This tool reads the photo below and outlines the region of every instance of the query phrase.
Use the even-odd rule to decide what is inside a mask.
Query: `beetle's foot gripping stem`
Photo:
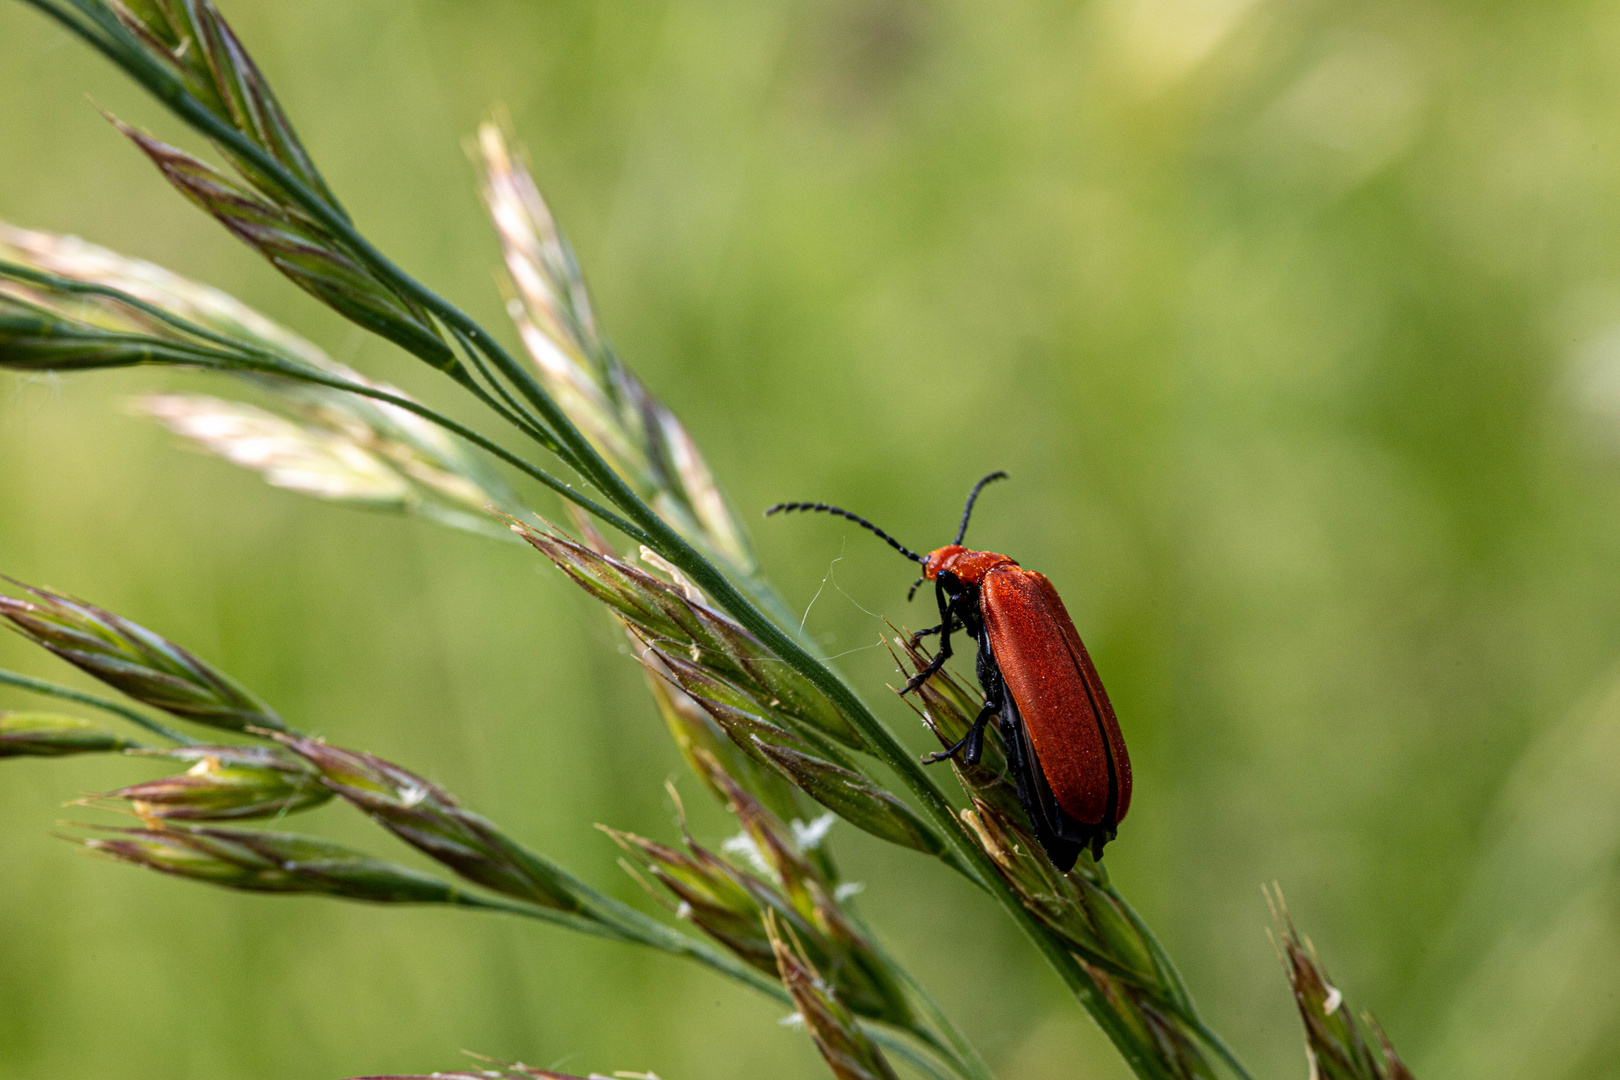
[[[941,633],[944,629],[944,623],[935,627],[923,629],[913,633],[910,638],[910,644],[914,647],[918,646],[922,639]]]
[[[941,653],[926,666],[908,681],[900,692],[901,696],[913,692],[923,685],[927,680],[943,668],[947,654]]]
[[[929,663],[914,675],[900,692],[901,696],[914,691],[935,674],[942,669],[952,655],[951,634],[954,629],[951,624],[949,618],[939,626],[913,636],[913,642],[922,635],[932,633],[942,634],[939,652],[931,659]]]
[[[946,750],[925,755],[921,758],[924,764],[932,764],[954,757],[960,752],[962,756],[962,764],[970,767],[978,764],[982,755],[984,730],[986,723],[997,710],[993,708],[985,708],[960,740]]]

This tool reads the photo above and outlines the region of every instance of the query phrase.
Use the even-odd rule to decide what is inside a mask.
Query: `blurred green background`
[[[779,498],[827,498],[872,515],[913,546],[942,542],[973,479],[998,466],[1014,476],[983,500],[971,539],[1048,572],[1062,591],[1106,679],[1132,747],[1137,798],[1107,865],[1177,957],[1208,1018],[1262,1077],[1303,1077],[1299,1030],[1267,932],[1260,883],[1276,881],[1350,1001],[1374,1009],[1420,1076],[1608,1077],[1620,1068],[1620,7],[1596,1],[1132,0],[994,6],[898,0],[707,4],[238,0],[224,4],[335,187],[383,250],[503,333],[497,256],[461,142],[494,104],[505,104],[594,286],[600,319],[631,365],[682,415],[748,516]],[[67,379],[0,377],[0,570],[100,601],[218,661],[304,727],[418,768],[596,883],[638,897],[593,821],[672,839],[666,776],[695,794],[606,618],[530,551],[276,492],[123,412],[129,395],[180,381],[140,372]],[[458,1067],[462,1048],[577,1071],[651,1068],[668,1079],[825,1076],[805,1036],[775,1023],[783,1011],[680,962],[497,917],[228,894],[84,858],[50,835],[67,799],[129,781],[125,761],[0,765],[0,1077],[277,1080]],[[0,218],[80,235],[226,288],[368,372],[460,409],[449,386],[312,303],[171,192],[85,99],[187,141],[106,64],[20,4],[0,5]],[[839,828],[834,834],[867,913],[974,1037],[1003,1079],[1127,1076],[1105,1041],[993,907],[946,870]],[[819,640],[916,747],[922,733],[889,693],[877,615],[920,621],[902,600],[911,569],[853,527],[826,520],[771,520],[754,531],[769,571]],[[310,823],[408,862],[404,849],[334,806]],[[7,637],[0,664],[75,682],[60,665]],[[726,821],[704,804],[698,831],[718,841]]]

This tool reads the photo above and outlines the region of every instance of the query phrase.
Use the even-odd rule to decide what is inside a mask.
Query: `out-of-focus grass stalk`
[[[289,362],[405,398],[401,390],[372,381],[329,358],[321,349],[224,293],[139,259],[124,256],[76,238],[16,228],[0,221],[0,258],[59,277],[114,290],[114,295],[52,296],[49,286],[33,288],[13,281],[8,287],[20,298],[110,329],[158,334],[187,328],[128,305],[122,298],[134,298],[192,326],[215,334],[213,340],[276,355]],[[375,452],[406,475],[475,510],[516,505],[500,477],[437,428],[411,412],[352,394],[243,372],[253,384],[298,407],[298,416],[338,435],[346,435]]]
[[[119,254],[79,238],[19,228],[0,221],[0,258],[60,277],[103,286],[156,307],[180,319],[210,330],[225,339],[258,347],[312,367],[340,370],[319,348],[219,290],[181,276],[147,261]],[[103,295],[51,299],[41,292],[28,297],[70,315],[77,315],[111,328],[161,332],[164,324],[139,310],[121,305]]]
[[[773,588],[763,579],[745,528],[683,424],[621,361],[597,329],[584,279],[571,247],[546,204],[520,150],[513,150],[499,122],[489,121],[480,126],[476,146],[484,200],[499,237],[513,295],[507,307],[546,390],[597,451],[665,520],[736,574],[754,596],[781,618],[792,619]]]
[[[211,108],[176,74],[162,44],[136,35],[111,5],[101,0],[24,0],[70,29],[129,73],[180,117],[227,153],[260,192],[304,216],[340,255],[350,259],[377,287],[426,312],[470,353],[480,354],[510,385],[534,422],[531,434],[573,466],[632,523],[631,536],[654,548],[784,661],[824,693],[856,729],[866,745],[899,775],[946,839],[951,852],[1023,930],[1112,1039],[1131,1067],[1144,1077],[1171,1076],[1094,981],[1003,880],[992,858],[974,841],[948,801],[929,776],[848,686],[762,611],[676,529],[648,506],[591,444],[535,377],[472,319],[395,266],[353,227],[334,200],[276,157],[277,142],[241,112]],[[389,326],[371,326],[472,389],[478,385],[448,350]],[[328,294],[322,298],[342,311],[354,298]],[[486,390],[479,396],[496,412],[512,417]],[[362,304],[345,312],[364,326],[367,308]],[[231,212],[229,201],[215,199],[208,208],[218,214]],[[206,202],[213,197],[199,187],[191,193]]]
[[[64,371],[149,364],[178,366],[236,374],[253,374],[368,398],[427,421],[463,439],[517,469],[630,536],[650,539],[639,527],[581,493],[576,488],[471,429],[408,398],[365,382],[353,380],[228,337],[113,287],[45,272],[23,264],[0,261],[0,281],[26,286],[34,291],[20,318],[7,319],[6,305],[20,302],[0,288],[0,368]],[[94,297],[148,315],[161,329],[161,333],[138,333],[106,328],[98,316],[95,322],[62,314],[59,303],[47,308],[39,306],[37,299],[55,300],[59,297]]]
[[[0,758],[21,756],[56,757],[85,753],[104,753],[138,748],[139,744],[92,724],[74,717],[42,712],[0,711]]]
[[[410,488],[399,475],[352,441],[253,406],[195,395],[162,395],[142,398],[134,411],[158,420],[175,433],[191,440],[238,465],[261,472],[268,484],[322,498],[404,510],[408,504]]]
[[[522,1064],[490,1061],[492,1068],[475,1071],[436,1072],[431,1074],[423,1074],[372,1076],[352,1078],[352,1080],[615,1080],[594,1072],[585,1077],[530,1067]],[[624,1078],[636,1077],[645,1080],[658,1080],[652,1073],[633,1073],[618,1072],[613,1077]]]
[[[233,462],[262,472],[270,483],[316,496],[414,512],[450,525],[509,540],[510,534],[488,518],[490,506],[521,517],[527,512],[505,482],[464,443],[413,412],[350,392],[245,370],[236,373],[267,396],[278,412],[201,395],[161,395],[142,399],[135,409]],[[178,343],[214,344],[114,297],[137,299],[235,346],[276,356],[292,365],[400,397],[408,396],[332,361],[320,349],[225,294],[138,259],[132,259],[77,239],[0,224],[0,260],[61,278],[114,290],[113,295],[72,293],[53,287],[53,281],[0,280],[0,296],[103,331],[178,339]],[[26,363],[21,344],[11,341],[1,362]],[[34,362],[45,367],[50,356],[62,358],[63,342]]]

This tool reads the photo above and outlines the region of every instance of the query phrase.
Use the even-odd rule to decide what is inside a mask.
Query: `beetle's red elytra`
[[[913,642],[938,633],[942,645],[932,661],[908,682],[903,693],[913,691],[942,667],[952,654],[952,635],[960,629],[977,643],[977,673],[986,704],[963,739],[948,750],[924,759],[932,763],[960,754],[969,765],[979,761],[986,722],[996,719],[1018,796],[1039,841],[1058,870],[1069,870],[1083,849],[1099,859],[1129,809],[1132,787],[1129,757],[1113,709],[1094,666],[1055,588],[1043,574],[1025,569],[1003,554],[968,549],[961,544],[976,500],[984,486],[1007,475],[999,471],[980,480],[969,495],[955,542],[921,557],[863,518],[825,503],[783,503],[765,513],[801,510],[829,513],[856,522],[923,567],[923,577],[911,588],[933,581],[941,624],[913,635]]]

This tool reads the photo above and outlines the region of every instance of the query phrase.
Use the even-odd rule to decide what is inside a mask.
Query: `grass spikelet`
[[[1275,888],[1265,891],[1276,925],[1276,942],[1303,1024],[1311,1080],[1414,1080],[1370,1012],[1363,1012],[1359,1022],[1341,991],[1331,983],[1310,942],[1297,932],[1279,890]]]
[[[585,590],[603,602],[668,657],[683,652],[704,671],[741,692],[762,716],[779,715],[785,724],[833,739],[850,748],[862,748],[862,739],[833,703],[804,677],[786,665],[737,622],[710,606],[690,599],[683,590],[651,574],[552,531],[542,531],[517,522],[512,528]]]
[[[485,512],[489,507],[518,509],[505,485],[472,463],[467,452],[449,441],[423,438],[434,430],[400,432],[400,417],[378,415],[390,406],[370,403],[333,391],[326,395],[285,387],[278,402],[291,418],[260,407],[203,395],[152,395],[136,400],[132,411],[159,421],[173,433],[237,465],[259,473],[269,485],[328,500],[421,515],[461,529],[500,538],[512,535]]]
[[[571,877],[555,865],[507,837],[489,820],[462,807],[449,792],[413,773],[373,755],[339,748],[319,740],[278,734],[278,741],[317,770],[321,783],[406,842],[468,880],[502,894],[543,907],[566,912],[583,912],[586,908]]]
[[[45,589],[26,587],[28,599],[0,595],[0,614],[26,637],[135,700],[193,722],[239,733],[249,727],[285,730],[284,722],[270,707],[230,677],[179,646],[145,628],[99,607]]]
[[[794,1001],[807,1029],[833,1074],[840,1080],[899,1080],[880,1049],[859,1027],[831,984],[827,983],[805,953],[801,944],[772,913],[766,916],[766,928],[780,975]]]
[[[345,243],[305,217],[254,193],[190,154],[115,120],[117,127],[139,147],[176,189],[219,221],[231,233],[258,252],[291,281],[351,321],[400,345],[446,372],[459,370],[459,362],[428,316],[419,306],[376,277]]]
[[[480,904],[474,898],[437,879],[397,865],[386,863],[345,847],[305,835],[211,827],[166,826],[162,828],[108,830],[111,838],[92,837],[78,842],[95,853],[168,874],[242,891],[280,893],[312,893],[377,903],[443,904]]]
[[[0,758],[25,756],[56,757],[78,754],[115,752],[136,748],[138,744],[98,726],[71,716],[44,712],[0,711]]]
[[[260,473],[270,485],[322,498],[404,510],[410,504],[411,486],[381,460],[352,441],[308,425],[295,423],[261,408],[199,395],[156,395],[140,400],[138,411],[163,423],[169,430],[238,465]]]
[[[191,769],[181,774],[121,788],[93,801],[120,800],[130,803],[135,813],[146,820],[193,821],[223,821],[277,818],[317,807],[332,799],[332,793],[322,786],[316,773],[295,758],[267,747],[245,746],[192,746],[154,752],[158,756],[194,763]]]
[[[507,307],[547,390],[602,455],[682,534],[725,560],[745,578],[757,574],[757,562],[740,519],[723,495],[700,451],[674,413],[648,391],[598,334],[580,267],[519,154],[512,152],[499,124],[487,121],[479,129],[477,148],[485,203],[496,228],[515,298]]]
[[[646,670],[646,684],[677,748],[690,768],[719,799],[727,800],[726,790],[715,780],[716,774],[737,779],[744,788],[757,794],[762,802],[778,814],[791,818],[797,809],[791,788],[780,775],[743,750],[711,716],[708,710],[678,685],[674,674],[658,652],[627,627],[627,636]]]
[[[768,877],[708,851],[683,830],[684,852],[631,833],[603,829],[628,851],[640,857],[643,868],[664,889],[678,914],[758,970],[775,975],[777,968],[765,921],[770,914],[792,928],[856,1013],[904,1028],[914,1024],[912,1012],[887,965],[838,907],[831,884],[797,847],[789,829],[743,791],[733,788],[734,806],[753,845],[752,852],[771,870]]]
[[[147,57],[168,69],[197,101],[260,147],[281,165],[335,206],[336,202],[301,143],[268,84],[237,37],[210,1],[175,3],[164,0],[125,0],[121,3],[93,5],[114,15],[144,48]],[[241,170],[264,192],[281,194],[281,185],[240,157],[234,159]]]

